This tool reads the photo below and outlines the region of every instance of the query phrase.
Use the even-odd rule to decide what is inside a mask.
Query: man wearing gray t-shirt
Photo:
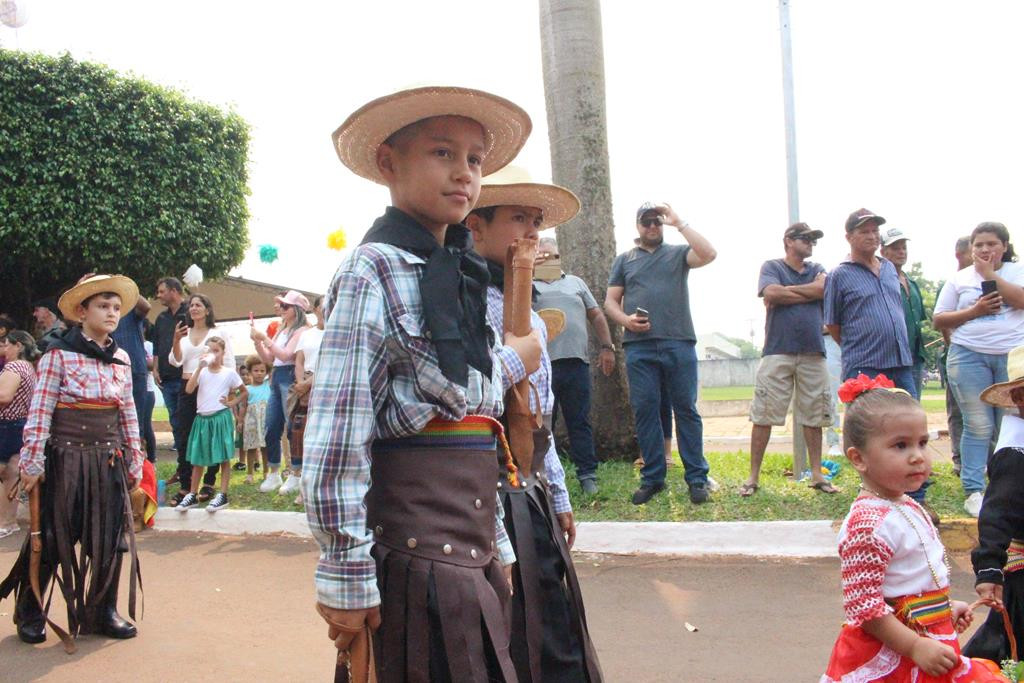
[[[597,462],[589,413],[591,404],[591,381],[587,324],[592,326],[600,347],[598,362],[604,375],[609,377],[615,366],[615,352],[607,321],[586,283],[578,277],[566,273],[556,266],[551,273],[540,267],[535,271],[534,287],[537,293],[534,309],[554,308],[565,314],[565,326],[562,332],[547,345],[552,367],[551,385],[557,411],[564,418],[569,439],[570,452],[583,493],[597,494]],[[550,238],[541,238],[538,251],[538,261],[553,261],[559,257],[557,242]]]
[[[698,504],[708,501],[708,464],[703,454],[702,421],[697,409],[697,361],[695,349],[696,338],[690,313],[687,281],[690,269],[704,267],[718,255],[709,241],[684,222],[668,204],[644,203],[637,211],[638,242],[636,247],[616,257],[612,267],[604,308],[611,320],[625,327],[623,339],[630,390],[630,399],[636,421],[637,436],[644,462],[641,485],[633,495],[632,503],[642,505],[665,488],[666,466],[660,410],[662,386],[667,388],[676,422],[677,439],[691,502]],[[689,244],[685,245],[664,244],[662,224],[674,226]]]

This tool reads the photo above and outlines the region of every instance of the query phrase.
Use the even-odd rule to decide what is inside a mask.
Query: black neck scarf
[[[495,286],[504,296],[504,266],[488,259],[486,262],[491,281],[491,285]],[[539,293],[535,285],[532,285],[531,302],[535,304],[539,298]]]
[[[472,240],[469,230],[461,224],[448,225],[443,247],[427,229],[406,213],[394,207],[388,207],[384,215],[378,218],[363,239],[362,243],[385,243],[407,251],[426,260],[426,268],[420,280],[420,291],[425,319],[430,338],[437,352],[440,369],[446,378],[464,387],[468,386],[468,367],[472,366],[489,379],[492,371],[491,345],[492,337],[486,323],[486,289],[489,283],[488,272],[484,260],[472,250]]]
[[[103,349],[95,342],[85,337],[80,327],[72,326],[66,330],[63,334],[48,345],[47,352],[55,349],[78,353],[97,360],[105,364],[128,365],[123,360],[113,357],[118,348],[113,338],[109,338],[109,342]]]

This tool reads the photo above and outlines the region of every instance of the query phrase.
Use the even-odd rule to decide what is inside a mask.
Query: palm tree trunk
[[[611,264],[616,253],[612,210],[606,120],[602,33],[599,0],[540,0],[540,22],[543,68],[553,181],[572,190],[581,200],[582,210],[575,219],[557,228],[557,238],[565,270],[584,279],[599,302],[603,302]],[[621,351],[616,371],[607,379],[592,362],[593,388],[592,421],[598,458],[632,459],[638,455],[633,416],[628,400],[628,385]],[[613,339],[618,347],[622,330],[612,324]],[[591,336],[591,359],[597,356]]]

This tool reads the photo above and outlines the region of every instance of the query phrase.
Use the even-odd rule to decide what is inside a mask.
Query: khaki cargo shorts
[[[798,354],[775,354],[764,356],[761,360],[756,374],[754,398],[750,410],[750,420],[753,424],[783,426],[795,392],[796,401],[804,426],[815,427],[829,427],[832,423],[832,403],[830,399],[830,385],[825,358],[822,354],[802,353]]]

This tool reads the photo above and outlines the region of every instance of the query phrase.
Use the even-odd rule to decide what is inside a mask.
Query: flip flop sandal
[[[827,482],[823,481],[809,484],[809,487],[825,494],[836,494],[841,490]]]
[[[739,488],[739,495],[742,497],[749,497],[759,490],[759,485],[746,483]]]

